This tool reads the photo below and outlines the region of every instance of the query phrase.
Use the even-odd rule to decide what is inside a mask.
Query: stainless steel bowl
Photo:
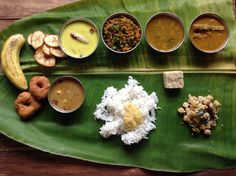
[[[195,48],[196,48],[200,51],[204,52],[205,53],[209,53],[209,54],[218,52],[222,50],[227,44],[229,39],[229,31],[227,26],[226,23],[223,18],[222,18],[218,15],[214,13],[206,12],[204,13],[203,13],[193,19],[189,28],[189,37],[190,35],[191,27],[194,23],[194,22],[200,18],[205,17],[209,17],[209,16],[214,18],[220,21],[224,26],[227,32],[227,37],[222,45],[218,48],[214,50],[205,50],[200,48],[193,44],[195,43],[193,42],[191,36],[190,38],[191,42]]]
[[[145,29],[145,36],[146,40],[150,47],[157,51],[161,53],[167,53],[172,52],[178,49],[183,43],[185,39],[185,34],[184,25],[181,19],[176,15],[172,13],[168,12],[159,12],[150,17],[146,24]],[[184,34],[183,37],[179,43],[174,47],[168,50],[161,50],[157,48],[154,47],[147,38],[146,33],[147,27],[149,23],[153,18],[158,17],[160,16],[167,16],[172,18],[178,22],[181,26]]]
[[[115,13],[106,18],[102,25],[101,30],[101,38],[104,44],[107,48],[113,52],[117,53],[122,54],[128,53],[134,50],[135,50],[136,47],[140,44],[142,36],[142,29],[140,23],[136,17],[131,14],[123,12],[117,12],[119,13]],[[109,47],[104,40],[103,35],[103,29],[106,22],[111,19],[116,17],[120,17],[118,16],[124,16],[132,20],[134,23],[140,27],[140,39],[138,43],[137,42],[136,46],[131,49],[127,51],[123,51],[125,52],[115,50]]]
[[[48,96],[47,94],[48,101],[51,107],[58,112],[63,113],[71,113],[75,111],[81,107],[84,101],[85,97],[85,90],[83,85],[81,81],[78,79],[72,76],[61,76],[54,80],[50,87],[49,91],[48,92]],[[49,96],[51,92],[54,85],[60,83],[58,82],[65,80],[69,80],[67,79],[75,81],[77,83],[82,87],[83,91],[83,99],[80,105],[73,109],[67,110],[62,109],[58,107],[53,103],[52,102],[50,99],[50,96]]]
[[[82,17],[74,17],[76,18],[72,18],[66,21],[62,26],[59,32],[59,44],[61,48],[63,51],[64,52],[69,56],[73,58],[79,59],[86,58],[93,54],[97,48],[99,44],[99,31],[96,25],[90,20],[86,18]],[[97,45],[96,46],[93,52],[86,56],[78,57],[76,57],[70,53],[66,50],[65,49],[62,44],[61,39],[61,35],[65,27],[69,24],[75,22],[75,21],[79,21],[86,22],[92,26],[96,31],[98,39]]]

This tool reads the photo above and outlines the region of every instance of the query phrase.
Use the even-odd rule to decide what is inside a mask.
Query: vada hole
[[[28,102],[24,102],[23,105],[28,106],[32,105],[31,104],[31,102],[27,101]]]
[[[43,88],[43,83],[41,82],[37,82],[37,86],[40,88]]]

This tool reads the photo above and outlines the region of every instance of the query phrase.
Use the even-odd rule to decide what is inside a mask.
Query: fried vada
[[[30,91],[35,99],[41,101],[39,100],[43,100],[47,95],[48,91],[50,87],[50,83],[47,77],[43,76],[34,76],[30,81],[29,91]]]
[[[30,92],[23,92],[21,93],[20,93],[15,101],[15,107],[17,112],[22,119],[25,119],[31,117],[42,107],[41,103],[36,100],[35,99]]]

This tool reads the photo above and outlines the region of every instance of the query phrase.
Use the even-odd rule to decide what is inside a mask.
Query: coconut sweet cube
[[[167,71],[163,73],[163,75],[164,87],[168,89],[176,89],[183,88],[184,86],[184,76],[182,71]]]

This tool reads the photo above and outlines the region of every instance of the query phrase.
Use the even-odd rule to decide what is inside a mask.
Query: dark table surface
[[[218,176],[222,175],[226,176],[230,175],[236,175],[236,169],[220,170],[210,170],[193,173],[173,173],[157,172],[149,171],[137,168],[125,167],[121,167],[97,164],[93,163],[65,157],[59,156],[44,152],[38,150],[24,145],[10,139],[1,134],[0,135],[0,176],[22,176],[20,175],[29,176],[56,175],[60,176],[61,175],[99,175],[104,176],[109,175],[118,176],[151,176],[155,175],[166,176],[176,175],[207,176]],[[6,0],[0,0],[0,30],[4,29],[14,21],[21,18],[62,5],[68,3],[76,1],[74,0]]]

